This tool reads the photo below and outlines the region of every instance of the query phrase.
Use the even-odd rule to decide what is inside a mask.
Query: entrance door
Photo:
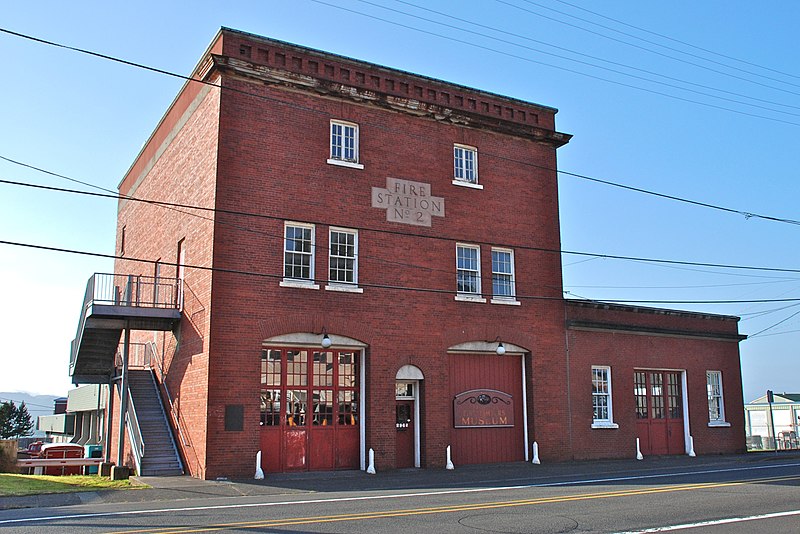
[[[637,436],[640,441],[641,452],[646,455],[682,454],[686,452],[685,448],[681,376],[681,372],[669,371],[638,370],[634,372],[637,425]]]
[[[415,448],[415,443],[414,400],[396,400],[396,468],[406,468],[415,466],[414,456]]]
[[[262,467],[266,472],[306,470],[355,469],[359,466],[360,441],[359,437],[358,354],[354,351],[293,348],[263,348],[261,360],[261,433]]]

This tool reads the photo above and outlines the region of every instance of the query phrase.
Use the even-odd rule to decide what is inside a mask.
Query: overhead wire
[[[547,166],[514,159],[489,152],[481,152],[483,156],[556,173],[648,195],[743,216],[747,219],[755,218],[796,225],[800,225],[800,220],[771,216],[717,205],[705,202],[698,201],[623,184],[579,173],[561,170]],[[311,107],[301,105],[266,95],[227,86],[221,86],[213,82],[179,74],[87,50],[58,43],[0,28],[0,32],[5,33],[44,44],[94,56],[104,59],[121,63],[138,68],[164,74],[189,82],[193,82],[283,105],[305,111],[323,114],[323,112]],[[369,125],[386,131],[408,135],[408,132],[399,131],[387,127],[383,124],[366,122],[365,125]],[[326,3],[319,0],[309,0],[318,3]]]
[[[514,54],[466,40],[440,34],[405,24],[392,20],[365,13],[321,0],[308,0],[315,3],[361,16],[424,34],[447,40],[475,48],[495,53],[526,62],[545,66],[597,80],[657,95],[676,100],[751,117],[794,126],[800,126],[800,123],[748,112],[675,95],[602,77],[577,70]]]
[[[752,62],[728,55],[684,41],[679,39],[619,20],[588,9],[579,5],[568,2],[564,0],[554,0],[560,3],[596,16],[619,24],[664,39],[713,55],[761,69],[773,72],[791,78],[800,79],[800,76]],[[781,79],[766,78],[783,83]],[[681,53],[686,53],[678,49],[673,49]],[[639,36],[630,35],[635,38],[641,39]],[[734,68],[729,65],[721,64],[730,68]],[[664,45],[653,43],[663,47]],[[554,10],[548,7],[547,9]]]
[[[606,39],[639,49],[663,57],[691,65],[711,72],[742,81],[754,84],[759,86],[793,95],[800,96],[800,92],[790,90],[763,83],[703,65],[679,58],[619,39],[573,24],[518,6],[506,0],[494,0],[497,2],[531,14],[599,36]],[[800,85],[775,79],[747,71],[742,71],[749,74],[770,79],[773,81],[796,87],[800,87]],[[685,52],[680,52],[687,55],[693,56],[713,64],[714,63],[730,68],[736,69],[724,64]],[[523,2],[541,7],[545,7],[530,0],[522,0]],[[619,33],[623,33],[618,30],[591,22],[594,24]],[[651,42],[636,36],[637,39],[661,46],[665,48],[670,48],[660,44]],[[570,15],[568,15],[574,18],[580,18]]]
[[[800,302],[800,298],[766,299],[729,300],[671,300],[663,299],[659,300],[623,299],[582,299],[587,301],[599,303],[634,304],[728,304]],[[66,248],[4,240],[0,240],[0,245],[14,246],[39,250],[74,254],[78,255],[128,261],[153,265],[157,264],[178,267],[176,263],[113,254],[99,253]],[[249,276],[281,280],[285,278],[282,274],[276,274],[209,266],[181,264],[182,268]],[[446,289],[404,286],[359,282],[358,287],[452,295],[459,293],[453,289]],[[563,297],[536,295],[515,294],[515,298],[522,300],[540,300],[563,301]],[[309,282],[325,283],[329,280],[315,278]]]
[[[588,252],[532,246],[516,243],[502,243],[468,239],[470,243],[474,244],[540,252],[594,257],[600,258],[674,265],[710,267],[749,271],[800,273],[800,268],[788,268],[727,264],[681,260],[674,260]],[[4,184],[58,192],[117,199],[122,199],[150,204],[201,210],[221,214],[259,218],[284,222],[288,219],[283,216],[220,208],[206,207],[134,197],[126,197],[104,193],[99,193],[0,179],[0,184]],[[378,233],[433,240],[442,240],[452,242],[465,240],[460,236],[446,236],[439,234],[411,234],[402,231],[360,226],[353,226],[351,229]],[[327,222],[316,219],[291,219],[299,223],[319,225],[327,225]]]
[[[692,86],[740,97],[755,101],[793,109],[800,109],[800,106],[772,101],[678,78],[642,68],[581,52],[480,23],[475,22],[443,12],[435,10],[403,0],[394,0],[395,2],[474,26],[554,48],[582,57],[623,68]],[[551,52],[527,46],[511,41],[476,32],[453,25],[426,18],[366,0],[355,0],[362,3],[435,24],[500,42],[531,51],[599,69],[672,88],[726,101],[793,116],[800,116],[798,113],[786,112],[769,107],[715,95],[696,90],[635,75],[614,69],[579,60]]]

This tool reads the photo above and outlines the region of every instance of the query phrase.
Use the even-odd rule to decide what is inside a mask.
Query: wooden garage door
[[[503,356],[479,354],[451,354],[449,360],[450,375],[451,439],[453,461],[456,465],[523,461],[525,448],[523,426],[524,414],[522,394],[522,377],[520,356]],[[459,422],[455,421],[453,405],[457,396],[472,391],[484,391],[489,390],[510,396],[510,404],[505,408],[513,421],[513,426],[504,426],[492,425],[490,421],[481,421],[481,426],[458,428]],[[491,393],[486,395],[487,403],[495,402],[502,403],[509,397]],[[460,397],[471,403],[470,395]]]
[[[641,452],[645,455],[685,454],[682,388],[681,373],[676,371],[636,370],[634,374],[634,391],[636,400],[637,436],[640,441]]]

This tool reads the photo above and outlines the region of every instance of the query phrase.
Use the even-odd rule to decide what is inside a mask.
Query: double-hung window
[[[316,288],[313,284],[314,278],[314,242],[315,226],[306,224],[286,222],[284,240],[284,280],[281,285],[305,285]]]
[[[456,185],[464,185],[477,188],[483,188],[478,183],[478,176],[477,149],[473,147],[455,144],[454,147],[454,174],[453,183]]]
[[[516,303],[515,294],[514,260],[513,251],[508,249],[498,249],[492,248],[492,269],[493,303]]]
[[[357,286],[358,278],[358,234],[356,230],[337,228],[331,228],[329,234],[329,278],[330,284],[325,288],[329,290],[354,291],[358,290]]]
[[[721,371],[706,371],[707,385],[708,406],[709,416],[709,426],[730,426],[725,420],[723,394],[722,375]]]
[[[611,385],[611,368],[607,366],[592,366],[592,397],[593,417],[592,428],[618,428],[613,419]]]
[[[363,169],[363,165],[359,164],[359,128],[357,124],[336,120],[330,121],[330,152],[328,163]]]
[[[457,289],[456,299],[461,300],[482,300],[481,295],[480,256],[480,247],[473,245],[457,244],[456,249]]]

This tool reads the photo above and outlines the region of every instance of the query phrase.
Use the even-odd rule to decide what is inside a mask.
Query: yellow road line
[[[328,523],[376,519],[482,510],[598,499],[616,498],[682,491],[690,491],[743,485],[748,484],[800,479],[800,476],[783,476],[727,482],[697,483],[613,491],[597,493],[585,493],[570,495],[517,500],[408,509],[292,518],[228,523],[196,527],[172,527],[126,531],[118,534],[181,534],[218,531],[234,528],[266,528],[321,523]]]

